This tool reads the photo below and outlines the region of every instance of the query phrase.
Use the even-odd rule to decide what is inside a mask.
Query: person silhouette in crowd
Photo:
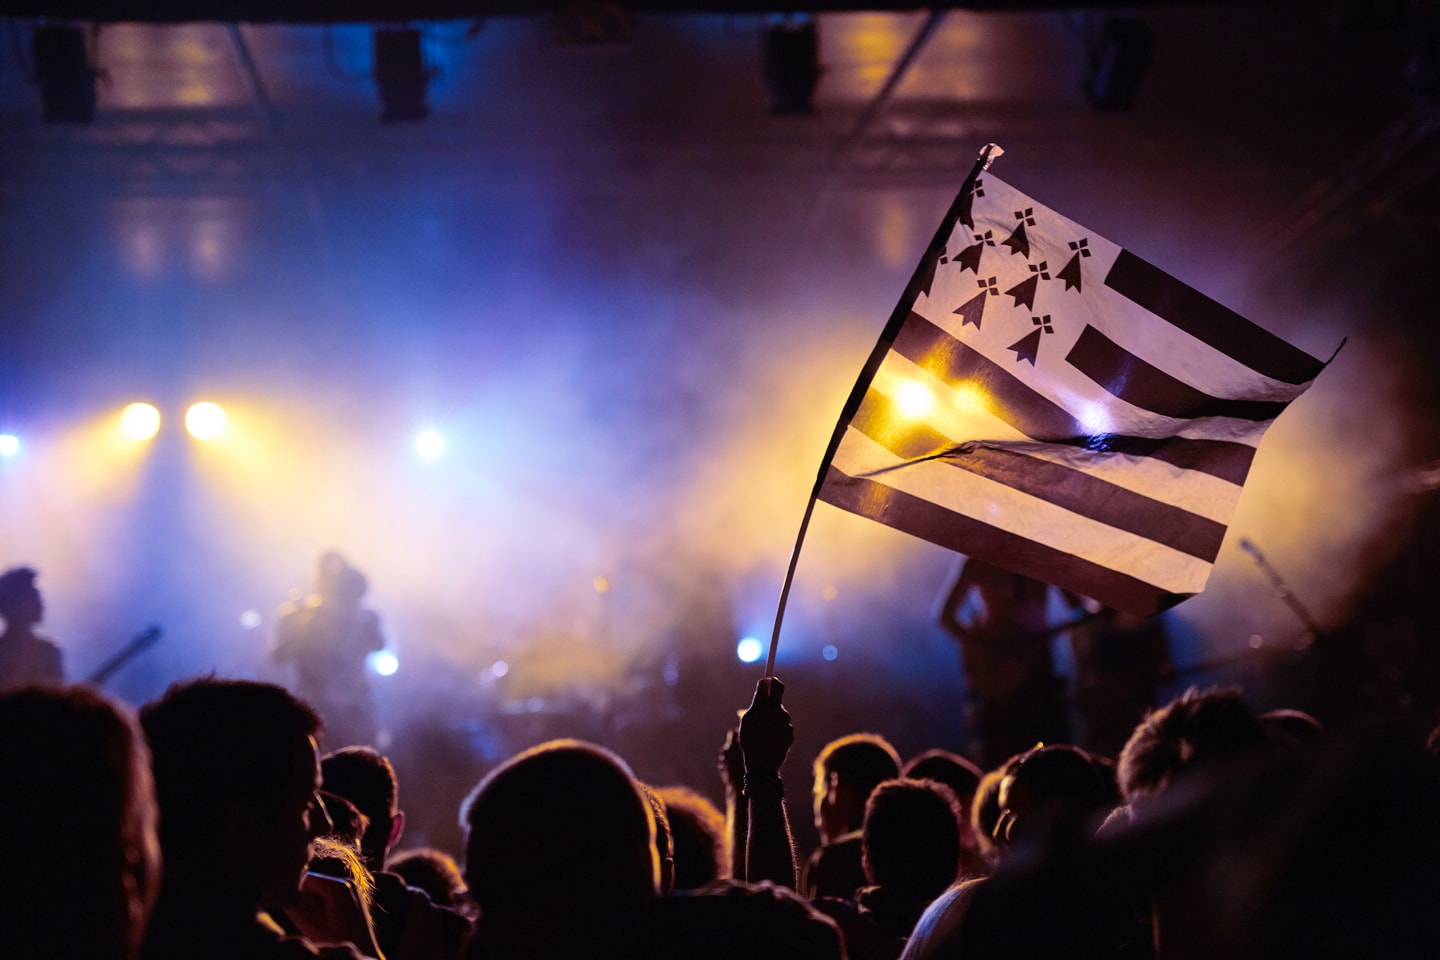
[[[867,883],[862,863],[862,829],[867,799],[877,785],[900,775],[901,762],[898,753],[883,737],[872,733],[856,733],[832,740],[818,754],[813,767],[814,822],[822,844],[809,856],[801,875],[800,893],[808,898],[825,897],[853,899],[857,890]]]
[[[672,840],[674,863],[674,889],[679,890],[693,890],[730,875],[726,853],[724,816],[712,802],[697,792],[681,784],[656,788],[656,793],[665,806]]]
[[[862,832],[863,862],[868,885],[857,892],[857,903],[862,913],[869,916],[896,941],[896,954],[926,906],[957,880],[960,866],[960,814],[958,802],[949,787],[935,781],[903,779],[884,781],[869,795]]]
[[[377,613],[362,604],[368,590],[368,579],[336,551],[326,551],[317,562],[315,592],[303,602],[282,606],[272,655],[277,663],[294,667],[297,694],[315,707],[323,718],[331,743],[338,745],[375,743],[375,720],[366,667],[366,656],[385,647]]]
[[[332,960],[382,956],[353,887],[341,881],[306,872],[313,839],[331,831],[320,797],[320,771],[316,747],[322,721],[310,706],[275,684],[203,678],[174,684],[160,698],[142,707],[139,715],[152,755],[165,874],[143,951],[144,960],[282,960],[320,956]]]
[[[924,751],[906,762],[901,772],[902,778],[916,780],[929,779],[949,786],[958,801],[966,801],[974,795],[984,771],[973,762],[951,751],[938,748],[933,748]]]
[[[1006,852],[1022,844],[1049,842],[1056,830],[1092,834],[1114,807],[1116,798],[1104,777],[1086,752],[1071,744],[1036,746],[1008,763],[998,794],[1000,813],[995,829],[995,839]]]
[[[394,853],[388,858],[387,869],[401,877],[407,886],[423,890],[435,904],[462,912],[468,909],[468,894],[459,864],[450,854],[432,847],[418,847]]]
[[[467,827],[465,881],[481,913],[470,958],[534,958],[619,955],[614,949],[601,949],[626,936],[637,912],[657,897],[658,870],[651,813],[627,767],[613,753],[579,741],[550,741],[508,760],[484,779],[466,802],[462,818]]]
[[[44,613],[43,598],[36,585],[37,571],[28,567],[16,567],[0,575],[0,616],[5,622],[5,629],[0,635],[0,691],[33,684],[63,684],[65,680],[62,653],[55,643],[35,633],[35,625],[43,621]]]
[[[819,897],[814,904],[836,920],[844,933],[850,960],[896,960],[924,909],[956,881],[960,865],[960,829],[958,804],[950,788],[934,781],[899,778],[880,783],[869,797],[862,831],[863,865],[868,885],[859,888],[853,901]]]
[[[674,889],[674,847],[666,807],[654,789],[642,781],[637,780],[636,784],[651,813],[653,833],[653,839],[658,867],[657,888],[662,896],[671,894]]]
[[[389,854],[404,832],[405,814],[398,804],[398,778],[390,760],[369,746],[349,746],[330,753],[321,759],[322,781],[326,790],[351,802],[366,819],[368,825],[360,839],[360,851],[374,879],[376,908],[373,914],[377,941],[387,957],[396,958],[408,935],[412,944],[423,938],[437,956],[456,957],[469,934],[470,923],[456,911],[437,906],[422,890],[408,886],[400,875],[389,870]]]
[[[907,762],[902,770],[902,777],[908,779],[928,779],[949,786],[959,806],[961,838],[961,874],[965,876],[979,876],[988,872],[989,865],[982,852],[982,847],[975,834],[970,815],[974,799],[984,773],[976,764],[964,757],[947,750],[936,748],[920,753]]]
[[[719,882],[693,894],[663,897],[658,893],[659,867],[652,812],[626,762],[605,748],[577,740],[554,740],[522,752],[487,775],[467,799],[461,816],[467,828],[465,877],[481,918],[466,956],[472,960],[545,960],[576,957],[651,960],[674,957],[832,960],[845,956],[837,927],[789,891],[770,883]],[[788,845],[780,769],[794,733],[779,701],[783,689],[773,677],[764,679],[739,728],[747,766],[751,827],[746,846],[772,845],[747,852],[750,864],[793,856]]]
[[[985,773],[978,784],[969,810],[971,830],[984,867],[977,875],[988,874],[998,865],[1002,849],[995,839],[996,829],[1001,816],[1000,791],[1008,764],[1017,758],[1012,758],[1007,763]]]
[[[1118,762],[1118,782],[1126,805],[1134,815],[1191,775],[1209,776],[1229,765],[1248,761],[1272,743],[1262,722],[1245,703],[1240,689],[1229,687],[1201,691],[1193,687],[1164,706],[1150,713],[1138,724],[1122,750]]]
[[[330,831],[327,836],[354,849],[358,856],[361,852],[361,841],[369,826],[369,819],[355,805],[345,798],[322,789],[319,796],[327,819],[330,824]]]
[[[1137,915],[1136,897],[1122,872],[1097,860],[1091,847],[1093,835],[1117,802],[1115,792],[1088,753],[1070,744],[1038,745],[1010,759],[987,783],[996,783],[993,835],[997,866],[992,876],[967,880],[937,898],[924,910],[902,955],[905,959],[963,956],[970,960],[989,960],[1006,956],[1147,958],[1150,930]]]
[[[0,952],[7,956],[53,960],[135,960],[161,876],[149,752],[131,710],[85,687],[30,687],[0,694],[0,819],[9,827],[0,882]]]

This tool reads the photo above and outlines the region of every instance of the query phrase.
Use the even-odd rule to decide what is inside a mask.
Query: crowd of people
[[[988,770],[941,745],[904,759],[880,731],[837,732],[807,770],[819,847],[802,858],[791,830],[795,788],[794,730],[779,679],[762,678],[735,729],[715,731],[722,809],[706,798],[710,784],[645,784],[612,749],[572,738],[543,742],[500,763],[477,783],[457,813],[465,829],[464,850],[405,849],[402,787],[391,760],[367,742],[320,750],[326,718],[283,685],[210,676],[183,680],[136,709],[91,686],[11,671],[0,692],[0,816],[11,834],[0,890],[3,955],[44,960],[297,960],[316,957],[385,960],[505,960],[721,958],[796,960],[940,960],[946,958],[1434,957],[1440,949],[1440,737],[1423,744],[1383,723],[1327,724],[1300,710],[1258,711],[1237,688],[1192,690],[1148,712],[1113,757],[1063,743],[1035,743]],[[0,577],[0,665],[15,657],[6,644],[33,651],[40,606],[32,571]]]

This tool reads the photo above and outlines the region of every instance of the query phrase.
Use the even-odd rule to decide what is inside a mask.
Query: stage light
[[[376,29],[373,35],[374,73],[384,109],[381,116],[382,122],[421,120],[428,116],[429,110],[426,97],[430,73],[425,64],[420,32],[412,29]]]
[[[813,114],[813,97],[821,72],[818,60],[818,41],[815,21],[806,19],[798,22],[783,22],[772,26],[765,31],[762,44],[763,74],[771,99],[770,112],[775,115]]]
[[[12,434],[4,434],[0,436],[0,456],[9,457],[14,456],[19,453],[20,446],[20,442],[18,437]]]
[[[764,647],[759,639],[752,637],[745,637],[737,643],[736,655],[742,662],[753,663],[760,659],[764,651]]]
[[[502,678],[507,675],[510,669],[508,663],[502,660],[497,660],[489,669],[493,677],[497,678]]]
[[[124,436],[133,441],[145,441],[154,438],[160,429],[161,415],[158,409],[149,403],[137,402],[126,406],[120,416],[120,427]]]
[[[259,627],[263,623],[263,618],[259,611],[251,609],[243,612],[240,616],[239,621],[242,628],[248,630],[253,630]]]
[[[822,649],[822,657],[827,661],[833,661],[837,659],[838,655],[838,648],[833,644],[827,644]]]
[[[391,650],[379,650],[368,654],[366,658],[367,666],[375,673],[381,676],[391,676],[397,672],[399,665],[397,656]]]
[[[206,401],[193,404],[187,411],[185,418],[186,429],[194,439],[209,441],[218,438],[226,431],[228,418],[223,408],[215,403]]]
[[[88,124],[93,120],[96,99],[95,90],[96,72],[90,62],[84,32],[77,26],[47,25],[35,27],[32,39],[32,53],[35,73],[34,80],[41,94],[44,122]]]
[[[593,585],[594,589],[597,594],[606,594],[610,592],[611,586],[608,578],[602,575],[598,575],[593,578]]]
[[[445,441],[442,435],[433,430],[424,430],[417,436],[415,446],[417,453],[423,458],[429,460],[438,459],[445,451]]]
[[[929,413],[934,404],[934,396],[926,386],[916,381],[908,380],[903,382],[897,387],[895,399],[900,411],[906,416],[913,419],[922,417]]]
[[[1145,21],[1138,17],[1116,17],[1105,20],[1102,29],[1102,36],[1091,52],[1091,70],[1084,84],[1084,93],[1096,110],[1125,110],[1131,107],[1150,60],[1152,42],[1150,29]]]

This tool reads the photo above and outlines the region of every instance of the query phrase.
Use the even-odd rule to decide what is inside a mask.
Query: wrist
[[[784,797],[784,782],[778,771],[762,769],[746,769],[741,795],[749,799],[760,797],[775,796]]]

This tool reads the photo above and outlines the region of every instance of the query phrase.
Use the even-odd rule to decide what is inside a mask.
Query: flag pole
[[[818,470],[817,476],[804,511],[782,586],[765,668],[765,677],[773,677],[780,631],[800,553],[813,511],[831,463],[850,421],[858,410],[880,365],[891,347],[922,289],[928,290],[936,267],[956,222],[968,218],[974,185],[980,173],[1004,151],[991,142],[982,149],[910,280],[860,374],[842,411]]]

